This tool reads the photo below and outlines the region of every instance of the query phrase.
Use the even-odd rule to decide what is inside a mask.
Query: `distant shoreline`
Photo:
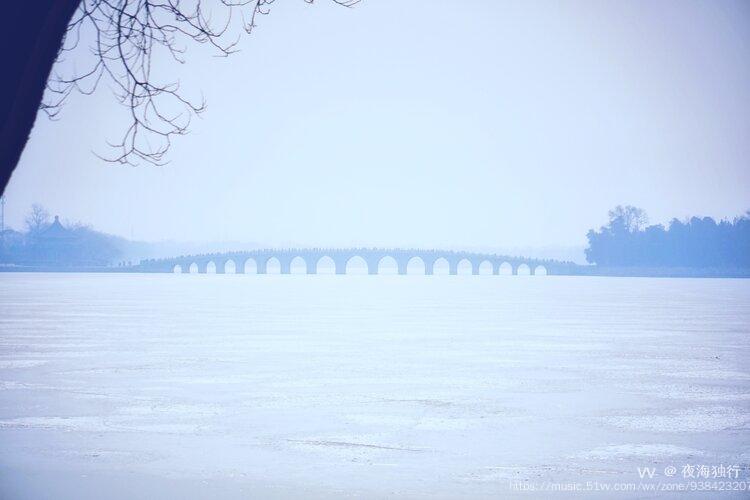
[[[569,268],[569,273],[549,273],[553,276],[625,277],[690,278],[750,278],[750,269],[689,268],[681,267],[620,267],[585,265],[574,265]],[[170,273],[161,273],[143,269],[139,265],[131,266],[83,266],[79,267],[31,266],[8,266],[0,265],[0,272],[55,273],[132,273],[155,274],[172,274]]]
[[[582,265],[578,267],[578,273],[570,275],[587,276],[618,277],[653,277],[676,278],[750,278],[750,269],[740,268],[725,269],[717,268],[698,268],[676,267],[621,267],[599,266],[586,266]]]

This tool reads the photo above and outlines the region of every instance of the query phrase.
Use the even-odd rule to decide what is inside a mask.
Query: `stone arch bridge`
[[[480,267],[484,273],[499,274],[538,274],[567,275],[578,274],[574,263],[472,252],[406,249],[387,249],[361,248],[341,249],[302,248],[298,249],[269,249],[182,256],[171,258],[145,260],[127,270],[134,272],[152,272],[156,273],[193,272],[201,273],[214,272],[221,274],[229,272],[266,274],[271,266],[283,274],[291,274],[293,266],[304,265],[306,274],[317,274],[323,260],[335,269],[335,274],[347,274],[347,265],[355,258],[357,262],[366,264],[368,274],[378,274],[381,263],[387,259],[397,268],[398,274],[406,274],[408,265],[421,262],[425,274],[432,275],[438,266],[452,275],[459,274],[459,267],[465,272],[469,267],[472,274],[480,274]]]

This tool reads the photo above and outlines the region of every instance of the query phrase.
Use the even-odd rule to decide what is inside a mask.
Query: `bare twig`
[[[58,63],[64,62],[66,53],[81,49],[81,40],[90,32],[94,36],[90,48],[92,59],[88,68],[68,76],[53,72],[47,84],[47,92],[40,108],[51,118],[55,118],[69,95],[74,91],[84,94],[92,94],[103,80],[107,80],[119,101],[128,111],[129,122],[121,141],[111,144],[115,151],[114,155],[102,158],[108,161],[134,165],[142,161],[157,165],[165,164],[165,155],[170,148],[172,137],[186,134],[192,117],[205,110],[205,101],[195,102],[181,96],[179,82],[164,83],[155,81],[151,73],[152,56],[156,50],[165,50],[174,61],[182,64],[186,47],[182,43],[191,41],[209,45],[220,56],[227,56],[235,52],[238,39],[230,37],[232,27],[239,22],[245,33],[252,33],[258,15],[267,15],[274,0],[83,0],[68,27],[65,40],[58,56]],[[361,0],[331,0],[341,6],[352,7]],[[312,4],[314,0],[303,0]]]

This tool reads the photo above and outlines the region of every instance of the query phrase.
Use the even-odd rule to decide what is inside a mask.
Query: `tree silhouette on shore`
[[[610,222],[598,231],[590,230],[587,235],[589,245],[586,251],[587,262],[603,266],[683,267],[704,268],[750,268],[750,211],[732,221],[724,220],[717,223],[712,217],[692,217],[684,221],[673,219],[667,228],[661,225],[645,226],[646,217],[643,211],[634,207],[617,207],[609,212]]]

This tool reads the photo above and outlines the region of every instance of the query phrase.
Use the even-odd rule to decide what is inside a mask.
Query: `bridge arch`
[[[517,266],[515,275],[530,275],[531,273],[531,269],[529,265],[525,263],[522,263]]]
[[[426,265],[424,260],[419,256],[415,256],[410,258],[407,262],[406,269],[406,274],[422,275],[426,274]]]
[[[494,275],[494,270],[493,263],[486,259],[481,261],[477,267],[477,274],[482,275]]]
[[[172,269],[172,272],[176,274],[180,274],[184,271],[182,271],[182,266],[179,264],[175,264]]]
[[[254,258],[250,257],[245,260],[243,265],[243,269],[245,274],[258,274],[258,267],[257,262]]]
[[[537,265],[534,269],[534,275],[544,276],[548,275],[548,271],[544,265]]]
[[[444,257],[439,257],[433,261],[432,266],[432,274],[437,275],[449,275],[451,270],[449,261]]]
[[[303,257],[299,256],[295,256],[290,262],[289,269],[290,274],[307,274],[308,270],[307,263]]]
[[[398,262],[393,256],[387,255],[380,258],[377,263],[377,267],[376,274],[380,274],[389,275],[398,274]]]
[[[473,265],[468,258],[463,258],[458,261],[456,268],[456,273],[460,275],[471,275],[473,272]]]
[[[227,259],[223,264],[223,273],[228,274],[236,274],[237,270],[236,262],[232,259]]]
[[[366,260],[362,257],[358,255],[353,255],[346,260],[345,269],[345,274],[368,274],[368,266]]]
[[[510,263],[506,261],[507,262],[502,262],[498,267],[497,275],[504,275],[506,276],[513,275],[513,267]]]
[[[208,274],[216,274],[217,270],[217,266],[213,260],[206,262],[206,268],[205,272]]]
[[[193,274],[197,274],[199,271],[198,265],[196,262],[192,262],[188,267],[188,273]]]
[[[270,256],[265,262],[265,274],[281,274],[281,264],[280,259],[274,256]]]
[[[320,257],[315,264],[315,274],[336,274],[336,264],[334,260],[329,256],[325,255]]]

